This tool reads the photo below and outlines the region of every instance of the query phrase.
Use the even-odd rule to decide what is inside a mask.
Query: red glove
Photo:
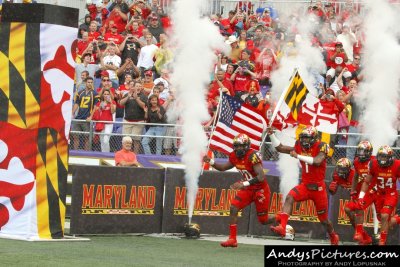
[[[257,191],[255,196],[257,200],[261,203],[264,202],[265,198],[266,199],[263,193],[265,191],[261,190],[258,190],[260,191]]]
[[[350,194],[351,200],[356,201],[357,201],[358,195],[357,191],[352,191]]]
[[[332,181],[330,185],[329,186],[329,191],[331,194],[335,194],[337,190],[338,186],[337,182],[336,181]]]

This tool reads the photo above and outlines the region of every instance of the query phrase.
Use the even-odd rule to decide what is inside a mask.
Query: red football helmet
[[[383,146],[382,146],[378,149],[377,156],[376,156],[378,164],[382,167],[387,167],[391,166],[394,162],[393,154],[394,154],[392,149],[390,146],[386,145],[385,145]]]
[[[358,144],[356,152],[356,156],[358,157],[360,162],[364,162],[369,161],[373,151],[373,147],[371,143],[369,141],[363,140],[365,141],[362,141]]]
[[[308,126],[302,130],[299,136],[300,145],[305,149],[310,149],[313,144],[317,141],[318,136],[318,132],[316,128],[312,126]]]
[[[350,160],[347,158],[341,158],[337,161],[336,166],[336,171],[338,176],[343,179],[347,179],[350,172],[351,166],[352,165]]]
[[[246,134],[240,133],[242,134],[238,134],[233,140],[233,149],[235,153],[238,158],[242,158],[250,148],[250,139]]]

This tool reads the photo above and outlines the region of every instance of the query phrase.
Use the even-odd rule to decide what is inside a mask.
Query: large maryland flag
[[[315,126],[321,135],[321,141],[331,145],[332,148],[333,146],[331,138],[331,134],[335,134],[337,132],[338,124],[338,114],[333,102],[323,101],[311,94],[310,93],[305,84],[298,71],[296,70],[290,81],[288,88],[283,92],[279,101],[273,113],[271,120],[274,127],[280,130],[290,127],[298,126],[296,132],[297,136],[305,126]],[[329,153],[330,157],[333,153],[333,149]],[[276,127],[277,125],[281,127]]]
[[[277,105],[271,120],[277,125],[282,125],[282,129],[286,128],[289,126],[296,124],[310,125],[316,127],[318,131],[331,134],[335,134],[337,132],[338,120],[338,116],[333,104],[323,101],[309,93],[309,91],[306,86],[298,71],[296,71],[292,77],[290,83],[286,91],[283,92],[280,100]]]
[[[74,73],[74,43],[77,33],[76,27],[36,22],[7,22],[3,21],[0,25],[0,186],[0,236],[24,239],[28,240],[62,238],[64,234],[64,228],[68,157],[68,135],[70,127]],[[11,13],[26,6],[40,10],[44,5],[16,5],[12,7]],[[34,13],[21,10],[28,21],[35,21]],[[77,12],[73,12],[69,19],[77,21]],[[3,15],[10,10],[3,3]],[[19,16],[18,20],[25,19]]]

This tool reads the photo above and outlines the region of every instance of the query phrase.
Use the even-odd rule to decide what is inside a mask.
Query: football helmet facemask
[[[309,126],[304,129],[301,132],[299,136],[299,139],[301,147],[308,150],[309,149],[311,148],[313,144],[317,141],[318,133],[317,129],[315,127]]]
[[[358,144],[356,152],[356,156],[358,157],[360,162],[364,162],[369,161],[373,151],[373,147],[371,143],[369,141],[363,140],[365,141],[362,141]]]
[[[248,150],[250,149],[250,141],[249,137],[245,134],[243,134],[241,133],[234,138],[233,143],[233,149],[238,159],[239,158],[243,158]]]
[[[393,151],[391,147],[387,145],[383,145],[385,146],[381,146],[378,150],[376,158],[378,163],[380,167],[387,167],[391,166],[394,162],[393,153]]]
[[[351,167],[351,163],[349,159],[347,158],[341,158],[337,161],[336,166],[336,172],[339,177],[343,179],[347,179],[350,172]]]

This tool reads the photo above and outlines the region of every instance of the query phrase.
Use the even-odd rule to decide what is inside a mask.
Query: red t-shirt
[[[131,151],[127,151],[123,149],[120,149],[122,150],[116,152],[114,158],[115,156],[115,163],[118,167],[122,161],[129,162],[133,162],[137,161],[137,158],[135,154]]]
[[[215,97],[220,95],[219,89],[220,87],[216,81],[213,81],[212,86],[208,94],[208,98],[211,99],[215,99]],[[222,82],[223,85],[228,89],[231,96],[234,96],[234,91],[232,83],[230,80],[228,80],[225,78]]]
[[[82,40],[78,40],[77,45],[78,52],[76,53],[81,56],[82,56],[82,54],[86,49],[88,46],[90,42],[88,41],[86,42]]]
[[[88,35],[88,41],[91,42],[94,40],[97,40],[97,37],[100,36],[100,33],[96,31],[97,32],[90,32],[89,30]]]
[[[246,88],[247,83],[251,80],[251,76],[249,75],[243,75],[239,73],[237,73],[235,77],[234,84],[234,91],[247,91]]]
[[[300,160],[300,162],[302,169],[302,176],[301,174],[302,183],[306,184],[315,183],[323,183],[325,178],[326,166],[326,159],[318,166],[314,165],[310,165]],[[329,146],[325,143],[320,141],[315,142],[310,149],[306,150],[302,148],[299,141],[296,141],[294,148],[296,153],[300,155],[315,157],[321,152],[327,154],[329,150]]]
[[[104,103],[103,101],[99,101],[96,105],[100,110],[100,121],[113,121],[113,116],[111,112],[111,103],[107,103],[102,109],[101,107],[102,103]],[[114,100],[113,99],[112,104],[116,104]]]
[[[121,35],[117,33],[118,34],[113,34],[110,32],[106,32],[104,36],[104,40],[107,42],[113,42],[118,45],[122,43],[124,39]]]

